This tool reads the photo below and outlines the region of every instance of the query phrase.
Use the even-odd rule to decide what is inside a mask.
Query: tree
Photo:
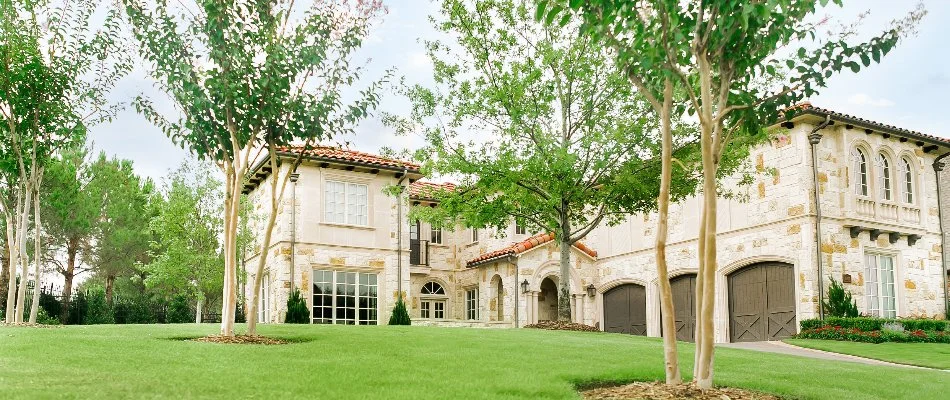
[[[151,260],[144,268],[148,275],[145,281],[147,287],[162,292],[166,298],[173,298],[178,295],[185,295],[196,300],[195,322],[200,324],[203,307],[220,292],[223,284],[223,256],[219,241],[223,228],[221,213],[222,183],[213,177],[210,165],[191,159],[184,162],[170,177],[165,187],[165,200],[157,204],[158,212],[149,223],[149,227],[157,236],[150,244]]]
[[[845,289],[840,283],[833,278],[830,278],[830,285],[828,291],[828,300],[823,305],[828,315],[832,317],[840,317],[851,318],[860,316],[856,303],[852,298],[851,293]]]
[[[68,313],[73,290],[73,284],[75,277],[89,269],[79,265],[84,255],[88,250],[100,212],[97,200],[92,196],[89,185],[92,178],[87,157],[88,149],[82,147],[63,151],[48,164],[45,175],[45,184],[40,196],[42,202],[45,206],[42,213],[45,224],[45,236],[52,255],[45,260],[55,264],[56,271],[64,277],[63,298],[60,319],[65,324],[69,319]],[[64,265],[59,256],[64,253],[66,257]]]
[[[92,178],[88,189],[92,196],[98,200],[96,221],[92,247],[89,252],[87,262],[104,281],[106,301],[111,305],[114,297],[114,285],[117,278],[123,276],[144,276],[141,267],[149,262],[149,246],[151,235],[148,224],[151,219],[149,204],[155,190],[152,181],[135,176],[131,161],[105,157],[105,153],[101,153],[90,167]]]
[[[274,167],[278,162],[277,149],[299,141],[308,144],[348,132],[378,101],[379,81],[360,92],[353,103],[344,104],[342,90],[355,82],[359,71],[350,66],[349,57],[360,44],[367,31],[368,22],[383,10],[379,0],[350,3],[340,0],[318,2],[307,10],[295,10],[294,4],[268,0],[223,1],[199,0],[194,10],[188,6],[176,11],[163,2],[150,7],[137,0],[124,0],[135,37],[141,44],[141,54],[151,65],[151,73],[161,87],[176,103],[181,113],[176,121],[159,113],[148,99],[140,98],[135,101],[136,108],[177,143],[189,149],[202,160],[212,160],[225,176],[223,249],[225,256],[221,335],[233,335],[237,296],[237,235],[242,191],[250,169],[261,156],[274,173],[271,191],[272,216],[264,230],[264,240],[268,242],[276,208],[293,168],[283,171]],[[260,276],[258,272],[250,308],[256,308],[260,289]],[[256,320],[250,318],[249,333],[254,334]],[[265,261],[263,250],[258,269]],[[188,16],[177,17],[179,10]],[[252,155],[254,149],[263,150]]]
[[[663,69],[662,75],[678,82],[684,88],[685,110],[699,118],[704,197],[699,236],[699,273],[697,277],[697,307],[696,362],[694,366],[694,381],[703,389],[712,388],[714,298],[717,263],[716,232],[719,164],[725,151],[738,139],[761,136],[765,127],[779,121],[786,109],[805,98],[817,94],[830,77],[847,68],[855,72],[886,55],[901,39],[911,32],[925,12],[921,6],[877,36],[864,43],[848,44],[852,31],[820,38],[817,31],[822,22],[813,20],[814,13],[829,0],[780,0],[754,3],[736,2],[647,0],[635,2],[616,0],[575,0],[551,1],[541,0],[535,16],[549,23],[570,21],[572,12],[579,13],[587,36],[603,40],[614,49],[619,67],[634,80],[645,78],[641,71],[651,68]],[[800,45],[794,54],[785,56],[783,48]],[[779,70],[787,66],[787,74]]]
[[[417,153],[426,173],[460,177],[460,190],[435,194],[440,200],[440,207],[434,209],[416,208],[411,215],[442,225],[459,221],[471,227],[507,227],[512,221],[554,234],[560,249],[558,320],[571,321],[570,292],[571,247],[599,225],[618,221],[627,213],[653,210],[656,206],[658,169],[656,131],[641,97],[637,97],[608,54],[590,40],[579,36],[578,26],[546,26],[533,20],[533,3],[524,1],[476,1],[444,0],[440,19],[434,22],[437,28],[455,39],[455,43],[425,42],[441,91],[415,86],[406,91],[413,105],[411,118],[386,117],[401,132],[424,131],[429,145]],[[475,132],[486,141],[460,139]]]
[[[118,32],[118,14],[112,9],[105,11],[105,20],[101,29],[93,31],[89,29],[91,16],[100,8],[100,3],[87,0],[54,4],[48,1],[5,1],[0,5],[0,94],[0,173],[8,175],[5,190],[12,192],[12,205],[6,196],[0,196],[4,202],[0,209],[7,219],[7,242],[11,259],[11,269],[20,266],[20,278],[25,284],[28,274],[27,234],[31,210],[34,216],[34,230],[41,232],[40,203],[37,196],[43,181],[45,164],[56,152],[82,138],[89,127],[112,118],[119,107],[109,105],[104,95],[130,70],[131,64],[119,49],[122,37]],[[16,274],[12,270],[8,278],[8,322],[22,322],[25,300],[26,284],[19,285],[14,305],[12,294]],[[41,233],[34,236],[34,279],[36,286],[40,286],[41,260]],[[35,322],[39,297],[35,295],[29,321]]]

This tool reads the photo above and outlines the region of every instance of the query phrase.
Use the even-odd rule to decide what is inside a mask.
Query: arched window
[[[914,190],[913,167],[909,160],[906,157],[901,159],[900,169],[901,168],[900,174],[901,176],[901,188],[903,195],[903,200],[905,203],[912,204],[914,203]]]
[[[436,282],[429,282],[422,286],[421,293],[429,295],[445,295],[444,289],[441,285]]]
[[[420,313],[420,317],[426,319],[444,319],[446,312],[446,297],[444,289],[439,283],[430,281],[423,285],[421,290]]]
[[[893,199],[892,191],[891,168],[888,158],[883,154],[879,154],[877,163],[880,189],[880,199],[889,201]]]
[[[854,172],[855,188],[856,194],[863,196],[869,196],[868,168],[867,157],[862,149],[855,148],[852,154]]]

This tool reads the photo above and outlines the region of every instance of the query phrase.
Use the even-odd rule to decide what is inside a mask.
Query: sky
[[[950,0],[924,0],[928,14],[920,24],[917,35],[906,39],[879,63],[863,69],[857,74],[847,72],[834,76],[820,95],[809,100],[813,105],[904,128],[944,137],[950,137],[950,113],[947,96],[950,91],[950,54],[946,50],[946,38],[950,36]],[[433,85],[431,65],[424,52],[422,40],[440,37],[427,18],[438,11],[437,4],[426,0],[384,0],[389,12],[373,30],[354,60],[368,60],[367,78],[380,77],[390,67],[409,84]],[[131,107],[127,107],[112,122],[93,127],[89,136],[95,149],[110,155],[132,160],[138,174],[150,177],[159,182],[188,157],[188,152],[176,146],[163,133],[148,122]],[[422,139],[414,136],[397,136],[379,121],[380,111],[403,115],[408,113],[408,100],[389,92],[381,102],[377,112],[359,126],[355,135],[341,140],[350,142],[352,149],[371,152],[387,147],[397,150],[422,147]],[[820,11],[832,19],[846,23],[853,21],[863,12],[870,12],[859,29],[859,37],[867,37],[886,27],[890,21],[905,14],[915,6],[917,0],[849,0],[844,8],[833,6]],[[119,83],[111,95],[111,101],[128,104],[135,96],[143,95],[156,101],[161,108],[171,110],[172,104],[157,91],[143,68],[139,67]]]

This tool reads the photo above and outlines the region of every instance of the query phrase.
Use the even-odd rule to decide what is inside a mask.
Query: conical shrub
[[[395,306],[393,312],[389,321],[389,325],[411,325],[411,321],[404,301],[401,295],[399,297]]]

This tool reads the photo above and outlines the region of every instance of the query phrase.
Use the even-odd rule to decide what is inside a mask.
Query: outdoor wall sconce
[[[852,283],[852,276],[849,274],[843,274],[842,277],[842,283]]]
[[[594,297],[596,294],[596,288],[593,284],[589,284],[586,288],[587,295],[590,297]]]
[[[521,284],[522,293],[527,293],[528,291],[529,282],[525,279]]]

